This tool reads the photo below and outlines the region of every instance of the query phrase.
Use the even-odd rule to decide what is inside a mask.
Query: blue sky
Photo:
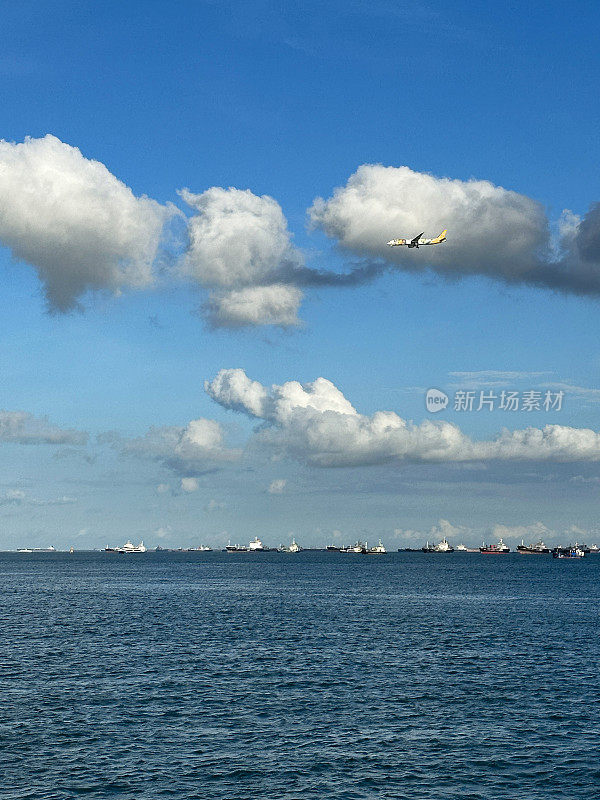
[[[571,525],[598,539],[597,506],[600,478],[596,444],[581,440],[577,430],[600,431],[597,262],[583,258],[580,231],[596,236],[591,205],[598,200],[598,6],[593,3],[529,3],[525,9],[457,3],[285,3],[259,2],[29,3],[0,5],[0,136],[7,144],[0,159],[0,252],[2,320],[0,405],[8,414],[0,450],[0,547],[31,543],[94,548],[132,536],[165,546],[245,540],[257,533],[273,546],[294,534],[305,545],[323,545],[328,539],[381,538],[392,548],[441,533],[474,542],[502,531],[509,541],[542,533],[548,541],[569,538]],[[367,419],[382,410],[419,425],[441,419],[475,442],[493,442],[501,430],[563,426],[570,443],[543,454],[530,442],[513,458],[507,444],[499,455],[466,457],[464,449],[433,459],[377,432]],[[264,387],[326,378],[360,414],[360,435],[341,434],[345,415],[329,418],[342,401],[328,388],[326,418],[279,411],[250,409],[248,395],[207,394],[204,385],[224,369],[239,369]],[[140,257],[132,285],[115,260],[102,275],[94,270],[119,236],[103,221],[97,250],[87,251],[96,231],[81,227],[79,202],[65,194],[68,147],[80,150],[71,174],[90,180],[90,159],[105,166],[100,180],[107,193],[91,220],[132,220],[149,234],[126,240],[132,259],[170,213],[152,264]],[[476,390],[565,391],[561,411],[468,413],[427,414],[423,400],[428,387]],[[267,266],[252,259],[253,275],[230,278],[239,266],[230,242],[219,242],[224,202],[236,213],[249,201],[267,239]],[[420,262],[389,261],[378,227],[365,212],[375,200],[381,204],[381,229],[402,237],[420,230],[396,230],[397,221],[422,217],[429,236],[450,229],[429,271],[426,251],[413,252]],[[564,209],[577,215],[559,263],[538,255],[547,226],[555,239]],[[168,454],[167,432],[185,439],[191,420],[218,422],[222,439],[215,445],[208,427],[181,457]],[[460,197],[490,181],[492,200],[446,210],[443,178],[451,178]],[[404,191],[403,173],[372,171],[358,188],[358,207],[348,189],[350,177],[367,164],[410,168],[414,195]],[[381,274],[352,286],[319,286],[314,271],[334,277],[377,264]],[[287,310],[279,325],[267,324],[255,307],[274,285]],[[85,251],[89,291],[77,294],[63,265]],[[82,310],[48,313],[43,287],[59,286]],[[231,314],[237,291],[252,293],[252,322],[239,326]],[[214,235],[208,252],[206,193],[213,186],[252,192],[210,196]],[[138,213],[138,201],[118,194],[111,176],[154,205]],[[281,279],[282,263],[312,269],[305,281]],[[308,210],[323,197],[329,216],[308,224]],[[35,151],[13,148],[49,135],[55,144]],[[502,232],[487,251],[484,218]],[[327,453],[318,451],[313,439],[332,436]],[[255,230],[243,228],[239,241],[254,241]],[[60,182],[58,206],[51,206],[55,180]],[[185,187],[194,195],[191,206],[177,192]],[[433,195],[418,193],[434,175]],[[281,492],[268,491],[276,480],[286,481]],[[552,290],[557,273],[567,288]],[[507,200],[497,186],[518,194]],[[18,423],[16,412],[34,415]]]

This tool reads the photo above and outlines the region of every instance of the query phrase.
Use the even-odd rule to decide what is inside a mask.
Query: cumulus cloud
[[[267,491],[271,494],[282,494],[284,490],[287,483],[286,479],[274,479],[270,484]]]
[[[317,198],[309,211],[312,224],[337,241],[341,249],[403,270],[422,271],[429,268],[448,277],[483,275],[511,283],[523,283],[583,294],[600,292],[600,204],[593,205],[582,221],[568,213],[564,214],[558,228],[562,236],[558,258],[553,251],[549,222],[542,206],[529,197],[482,180],[454,180],[416,172],[405,166],[362,165],[328,200]],[[428,237],[438,235],[442,229],[448,229],[448,239],[443,245],[415,250],[387,247],[386,242],[392,237],[417,235],[423,230]]]
[[[183,492],[188,493],[192,493],[197,491],[199,487],[198,480],[194,477],[183,477],[181,480],[181,488]]]
[[[223,292],[213,292],[203,307],[210,323],[214,327],[242,327],[252,325],[275,325],[283,327],[291,327],[299,324],[298,311],[302,298],[301,290],[293,286],[276,284],[271,286],[255,286]]]
[[[453,524],[449,521],[445,519],[441,519],[427,531],[421,531],[410,529],[394,529],[394,536],[413,543],[423,543],[428,540],[430,542],[437,542],[444,538],[448,540],[451,544],[467,539],[473,534],[473,530],[465,526]]]
[[[246,189],[213,187],[196,194],[185,188],[178,193],[192,213],[187,219],[171,204],[163,205],[146,196],[138,197],[101,163],[84,157],[80,151],[51,135],[18,143],[0,141],[0,243],[9,248],[15,260],[31,265],[40,276],[50,310],[64,312],[79,306],[86,292],[101,290],[113,292],[151,287],[156,281],[156,263],[176,259],[178,268],[167,273],[168,280],[181,276],[209,293],[202,309],[213,327],[274,325],[286,327],[296,326],[304,288],[355,286],[372,280],[385,269],[432,270],[448,277],[484,275],[510,283],[523,283],[582,294],[600,294],[600,203],[593,204],[582,218],[566,209],[555,226],[550,225],[543,207],[536,200],[485,181],[440,178],[403,167],[363,165],[327,199],[317,198],[309,210],[312,225],[334,239],[342,250],[363,259],[346,273],[308,267],[289,230],[282,208],[273,197],[257,195]],[[439,247],[409,251],[385,246],[388,239],[397,235],[436,234],[448,227],[449,240]],[[168,246],[163,246],[167,221],[177,214],[183,223]]]
[[[0,242],[10,249],[14,258],[34,267],[42,281],[50,310],[64,312],[77,306],[82,295],[89,290],[107,290],[118,293],[121,289],[149,287],[154,281],[152,265],[156,257],[164,224],[174,212],[174,206],[163,206],[148,197],[137,197],[100,162],[85,158],[79,150],[50,135],[40,139],[26,138],[23,143],[0,142]]]
[[[313,465],[325,467],[368,465],[402,460],[420,462],[459,462],[497,460],[510,461],[600,461],[600,434],[592,430],[556,425],[510,431],[504,428],[493,440],[475,441],[463,433],[458,426],[443,420],[426,420],[419,424],[407,421],[392,411],[377,411],[371,416],[360,414],[333,383],[322,377],[307,385],[292,381],[267,388],[252,380],[240,369],[220,370],[213,380],[205,383],[206,392],[223,407],[243,412],[263,422],[254,436],[255,442]]]
[[[297,323],[297,311],[302,295],[298,287],[285,285],[293,282],[292,275],[302,264],[302,256],[292,243],[286,220],[279,204],[269,196],[258,196],[247,190],[213,187],[200,194],[195,194],[186,189],[180,191],[181,198],[197,213],[188,220],[189,244],[181,266],[183,274],[211,292],[207,308],[213,325],[234,326],[264,324],[287,326]]]
[[[201,418],[190,421],[185,427],[172,426],[152,427],[143,437],[127,440],[112,436],[112,444],[120,449],[123,454],[157,461],[183,475],[181,486],[184,491],[190,491],[193,479],[193,473],[200,474],[215,468],[217,465],[237,460],[240,455],[239,451],[226,448],[222,426],[214,420]]]
[[[508,526],[500,524],[496,524],[492,529],[491,536],[496,539],[501,538],[507,540],[515,539],[516,540],[522,540],[528,543],[534,542],[540,539],[550,539],[555,535],[555,531],[550,530],[543,522],[539,521],[528,525]]]
[[[49,422],[46,417],[38,417],[23,411],[10,411],[0,410],[0,442],[6,442],[24,444],[79,445],[86,445],[88,438],[87,433],[73,429],[64,429]]]

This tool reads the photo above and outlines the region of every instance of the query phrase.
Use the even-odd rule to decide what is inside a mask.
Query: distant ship
[[[208,546],[204,545],[199,545],[201,546],[187,548],[186,552],[212,552],[212,548]]]
[[[480,552],[479,548],[472,548],[468,547],[461,543],[456,547],[456,551],[459,552],[478,553]]]
[[[367,552],[369,554],[386,554],[387,551],[382,542],[380,538],[377,545],[368,549]]]
[[[326,548],[327,551],[334,552],[339,552],[341,548],[339,546],[333,545],[327,545]]]
[[[367,552],[367,548],[366,544],[361,542],[362,541],[357,541],[354,546],[349,546],[340,548],[340,552],[346,553],[363,554]]]
[[[506,554],[510,552],[510,548],[503,542],[502,538],[500,538],[498,543],[486,546],[484,542],[482,546],[483,547],[479,548],[480,553],[485,554]]]
[[[264,551],[265,549],[261,540],[257,536],[249,543],[248,550],[254,552],[260,551]]]
[[[279,549],[280,552],[293,553],[297,553],[301,551],[301,547],[297,543],[294,537],[289,547],[282,544]]]
[[[454,548],[448,543],[446,538],[444,537],[440,543],[434,545],[430,545],[428,541],[425,547],[422,548],[422,551],[428,553],[450,553],[454,551]]]
[[[552,550],[552,554],[553,558],[565,559],[570,558],[583,558],[586,554],[586,550],[576,543],[573,545],[569,545],[566,547],[557,547]]]
[[[517,551],[522,554],[546,554],[550,553],[550,549],[547,547],[540,538],[537,543],[526,546],[524,544],[524,540],[522,540],[521,545],[517,545]]]
[[[108,545],[105,549],[105,552],[114,552],[122,554],[129,553],[145,553],[147,550],[142,540],[140,544],[136,546],[128,539],[124,545],[120,547],[112,548]]]
[[[53,546],[48,546],[50,547],[42,548],[37,547],[33,548],[21,548],[17,549],[17,553],[23,553],[28,554],[28,553],[51,552],[57,552]]]
[[[225,548],[225,552],[246,552],[248,548],[244,545],[240,545],[238,544],[232,545],[230,539]]]

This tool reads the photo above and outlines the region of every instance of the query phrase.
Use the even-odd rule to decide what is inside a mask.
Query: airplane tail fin
[[[437,244],[442,242],[446,240],[447,229],[446,229],[437,237],[431,240],[432,245],[433,244]]]

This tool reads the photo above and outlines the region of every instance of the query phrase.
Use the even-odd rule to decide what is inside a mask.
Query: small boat
[[[547,547],[540,538],[537,543],[526,546],[524,544],[524,540],[522,540],[521,545],[517,545],[517,551],[522,554],[546,554],[550,553],[550,549]]]
[[[483,543],[481,548],[479,548],[480,553],[485,554],[506,554],[510,552],[510,548],[503,542],[502,538],[500,538],[498,543],[487,546]]]
[[[368,549],[367,554],[386,554],[387,551],[382,542],[379,538],[378,545],[375,546]]]
[[[575,542],[575,545],[569,545],[566,547],[557,547],[552,550],[552,557],[561,559],[574,558],[584,558],[587,552]]]

